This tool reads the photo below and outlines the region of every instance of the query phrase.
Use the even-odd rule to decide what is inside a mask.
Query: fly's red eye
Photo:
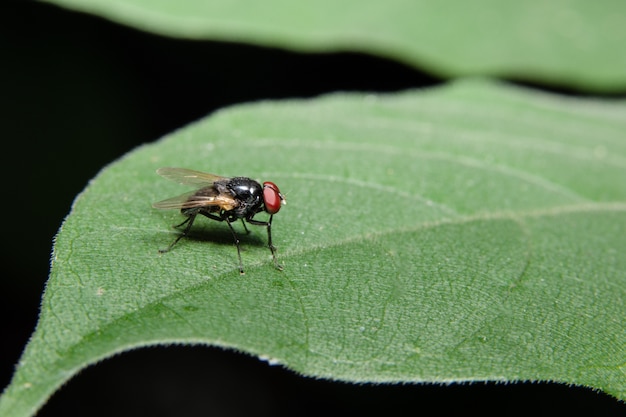
[[[273,215],[279,211],[284,200],[283,196],[281,195],[279,190],[277,186],[272,182],[263,182],[263,194],[265,209],[268,213]]]

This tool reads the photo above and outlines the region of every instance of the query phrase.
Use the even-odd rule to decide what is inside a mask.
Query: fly
[[[219,222],[226,222],[233,236],[238,254],[240,275],[244,273],[239,239],[232,225],[236,221],[241,219],[247,233],[249,233],[246,223],[266,227],[268,236],[268,246],[271,252],[276,269],[283,270],[282,266],[278,264],[276,257],[276,249],[272,242],[271,229],[273,215],[277,213],[286,201],[274,182],[264,182],[263,185],[252,179],[245,177],[224,177],[182,168],[166,168],[157,169],[157,173],[163,177],[185,185],[192,185],[198,187],[195,191],[190,192],[152,204],[154,208],[163,209],[179,209],[186,219],[176,227],[186,226],[181,234],[165,249],[160,249],[158,253],[166,253],[179,241],[188,234],[198,214]],[[270,215],[268,222],[254,219],[255,215],[263,211]]]

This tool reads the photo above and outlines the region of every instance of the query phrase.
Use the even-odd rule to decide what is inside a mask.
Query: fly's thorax
[[[234,177],[236,178],[231,178],[227,185],[234,199],[240,204],[238,208],[234,209],[239,217],[246,217],[250,214],[258,212],[263,203],[263,187],[258,182],[246,177]]]

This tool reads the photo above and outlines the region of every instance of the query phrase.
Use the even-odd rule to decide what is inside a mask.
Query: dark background
[[[0,389],[9,383],[15,363],[35,326],[41,295],[47,278],[52,240],[75,196],[102,167],[138,145],[152,141],[224,106],[268,98],[309,97],[332,91],[363,91],[384,92],[435,85],[444,81],[396,63],[360,54],[303,54],[237,44],[170,39],[136,31],[94,17],[39,3],[4,1],[0,7],[0,117],[4,147],[2,169],[3,214],[2,257],[3,272],[0,287]],[[204,347],[145,348],[123,354],[86,369],[55,394],[39,416],[83,416],[304,415],[339,413],[346,415],[372,415],[428,412],[435,415],[532,413],[537,414],[581,414],[610,415],[626,411],[626,407],[609,396],[586,389],[555,384],[508,384],[361,386],[308,379],[236,352]]]

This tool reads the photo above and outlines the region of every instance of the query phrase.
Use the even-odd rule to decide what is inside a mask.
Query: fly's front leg
[[[272,244],[271,230],[271,226],[273,215],[269,215],[271,216],[267,222],[255,220],[251,218],[247,219],[250,224],[264,226],[267,228],[268,236],[268,246],[272,254],[273,260],[275,267],[279,270],[283,270],[283,266],[278,263],[276,256],[276,247]]]

